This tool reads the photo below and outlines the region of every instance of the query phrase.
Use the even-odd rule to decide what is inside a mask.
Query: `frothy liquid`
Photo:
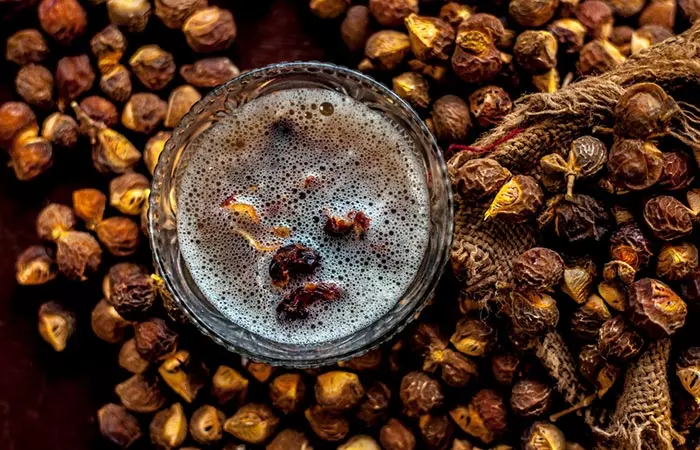
[[[264,337],[282,343],[308,344],[324,342],[348,336],[378,320],[400,300],[416,274],[427,248],[429,221],[429,198],[422,161],[413,141],[388,118],[353,99],[331,91],[316,89],[282,90],[254,100],[217,122],[190,144],[191,159],[186,165],[179,185],[177,220],[181,253],[195,282],[210,302],[236,324]],[[269,265],[274,252],[259,252],[235,229],[243,229],[264,245],[300,243],[319,251],[322,266],[311,276],[294,278],[283,291],[271,285]],[[291,322],[278,321],[275,309],[285,294],[308,281],[333,282],[344,292],[337,302],[311,305],[308,319]],[[363,240],[353,236],[333,237],[323,232],[324,212],[342,216],[351,211],[362,211],[371,218],[371,228]],[[232,194],[238,201],[254,205],[260,220],[258,224],[219,205]],[[289,227],[292,235],[281,239],[273,233],[274,227]]]

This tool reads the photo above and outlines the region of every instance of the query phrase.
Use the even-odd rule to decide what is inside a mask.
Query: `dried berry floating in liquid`
[[[308,317],[308,308],[312,305],[318,302],[332,302],[338,300],[342,294],[339,288],[335,285],[331,283],[307,283],[303,286],[295,289],[287,295],[276,308],[277,315],[280,320],[289,321],[304,319]]]
[[[269,272],[273,285],[283,287],[287,285],[291,276],[302,275],[307,275],[312,273],[320,266],[320,256],[314,249],[298,244],[290,244],[277,250],[270,263]]]

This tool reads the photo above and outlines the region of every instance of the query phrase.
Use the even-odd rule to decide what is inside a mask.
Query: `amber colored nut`
[[[108,100],[102,97],[93,95],[84,98],[79,104],[81,109],[91,118],[95,121],[101,122],[108,127],[112,128],[119,123],[119,113],[115,105]],[[84,133],[88,133],[86,129]]]
[[[569,54],[573,54],[578,53],[584,44],[587,32],[586,28],[579,20],[575,19],[566,18],[562,19],[556,20],[549,24],[547,28],[554,36],[557,39],[560,49]]]
[[[410,50],[410,39],[407,34],[392,30],[382,30],[371,35],[366,42],[365,51],[365,56],[374,62],[381,70],[388,71],[394,70],[403,60]]]
[[[515,354],[509,353],[505,353],[501,354],[495,355],[491,358],[491,371],[496,381],[500,384],[506,386],[512,385],[520,369],[520,359]]]
[[[415,108],[426,108],[430,105],[429,85],[426,79],[420,74],[413,72],[406,72],[393,78],[392,83],[393,89],[401,98],[409,103]]]
[[[151,14],[151,3],[147,0],[107,0],[107,10],[110,22],[113,24],[123,28],[132,33],[138,33],[143,31],[146,27]]]
[[[483,127],[489,127],[497,124],[512,110],[513,104],[509,95],[503,88],[493,85],[489,85],[480,88],[473,92],[469,97],[470,111],[479,125]]]
[[[42,126],[41,135],[53,145],[63,148],[73,148],[77,144],[79,136],[78,124],[73,118],[67,115],[57,112],[48,116],[44,121]]]
[[[107,97],[116,102],[120,103],[124,103],[130,98],[132,90],[131,78],[127,68],[122,65],[115,65],[103,74],[100,80],[100,87]]]
[[[411,44],[413,54],[419,59],[425,61],[432,59],[436,59],[445,61],[449,59],[455,40],[455,30],[447,23],[438,18],[432,17],[422,16],[412,13],[405,19],[405,23]]]
[[[134,374],[143,374],[149,367],[149,362],[141,357],[136,350],[135,338],[131,338],[125,342],[120,349],[118,359],[120,367]]]
[[[624,362],[630,360],[640,353],[645,341],[625,320],[623,316],[618,315],[605,322],[599,331],[597,345],[601,355],[605,358],[614,362]]]
[[[561,286],[560,287],[562,291],[578,304],[582,304],[587,301],[592,290],[593,284],[597,275],[597,269],[594,263],[589,259],[583,259],[573,262],[565,267]]]
[[[349,431],[349,424],[346,418],[342,416],[331,414],[318,405],[315,405],[305,410],[304,414],[313,432],[321,439],[325,441],[336,442],[345,438]]]
[[[678,0],[678,4],[684,16],[693,24],[700,16],[700,1],[696,0]]]
[[[549,330],[555,328],[558,323],[559,317],[559,312],[555,300],[547,294],[530,290],[521,292],[511,292],[509,302],[510,317],[514,328],[518,329],[519,331],[533,335],[543,335]]]
[[[413,450],[416,446],[416,440],[412,431],[397,419],[392,418],[382,427],[379,434],[380,442],[384,450]]]
[[[555,67],[557,63],[558,42],[554,35],[549,31],[535,30],[528,30],[518,35],[513,50],[516,63],[525,70],[531,73],[538,73],[543,72]]]
[[[182,28],[188,43],[193,50],[197,52],[210,52],[227,49],[235,39],[237,34],[237,28],[233,16],[230,11],[223,9],[214,6],[198,10],[185,21]]]
[[[458,351],[467,355],[479,357],[487,354],[495,344],[497,333],[495,329],[483,321],[469,318],[465,316],[458,321],[456,325],[455,330],[450,339],[450,341]]]
[[[329,411],[341,412],[352,408],[358,404],[365,394],[365,390],[356,374],[344,371],[331,371],[318,376],[315,387],[315,396],[317,401],[320,406]]]
[[[114,25],[109,25],[93,36],[90,42],[90,47],[93,54],[98,59],[98,66],[103,73],[107,71],[118,64],[126,50],[127,44],[126,39],[120,30]]]
[[[652,0],[643,10],[639,17],[639,26],[642,27],[648,25],[656,25],[664,27],[670,31],[674,31],[677,8],[677,0]]]
[[[164,120],[167,110],[167,103],[154,94],[150,93],[139,93],[133,95],[126,104],[122,112],[121,120],[123,125],[130,130],[148,134],[155,130]]]
[[[539,247],[535,247],[526,251],[513,261],[513,276],[516,284],[522,288],[543,291],[552,291],[553,287],[559,284],[563,277],[564,271],[564,261],[558,253],[550,249]]]
[[[468,134],[472,127],[472,123],[468,105],[460,98],[454,95],[446,95],[436,100],[432,108],[431,115],[437,139],[445,144],[463,142],[467,139]]]
[[[470,6],[457,2],[448,2],[441,7],[438,15],[442,20],[450,24],[453,28],[457,29],[460,24],[471,16],[473,12]]]
[[[644,7],[646,3],[646,0],[608,0],[607,2],[612,9],[615,14],[621,17],[631,17],[641,12]]]
[[[223,425],[226,418],[223,412],[210,405],[203,405],[192,414],[189,426],[190,434],[195,441],[203,445],[211,445],[221,440],[223,436]]]
[[[672,335],[685,324],[687,312],[687,305],[670,287],[660,281],[649,278],[643,278],[631,284],[628,289],[629,312],[632,323],[649,334],[653,338],[660,338]]]
[[[170,83],[174,76],[176,71],[176,65],[172,54],[164,50],[157,45],[147,45],[138,49],[129,60],[129,64],[133,72],[143,85],[150,90],[156,91],[162,89]]]
[[[676,281],[684,279],[694,272],[698,267],[698,250],[696,246],[689,242],[683,242],[678,244],[666,244],[661,250],[658,255],[656,270],[656,275],[661,278],[672,281]]]
[[[356,416],[366,427],[374,427],[384,422],[387,417],[390,404],[391,392],[389,388],[383,383],[379,382],[375,382],[367,391],[365,398],[360,404],[357,411]]]
[[[167,357],[175,353],[177,346],[178,336],[176,332],[171,329],[163,319],[157,318],[153,318],[134,325],[134,335],[137,352],[141,357],[150,362],[154,362]]]
[[[158,372],[162,380],[177,394],[188,403],[192,403],[196,399],[198,394],[203,387],[209,375],[208,370],[204,364],[199,361],[194,360],[189,352],[185,350],[179,350],[164,360],[158,369]]]
[[[277,434],[277,436],[266,446],[266,450],[312,450],[311,444],[303,433],[292,429],[286,429]]]
[[[635,222],[623,224],[610,236],[610,255],[612,259],[622,261],[628,264],[637,270],[647,266],[653,255],[652,244]]]
[[[475,394],[467,406],[458,406],[453,409],[449,413],[452,419],[463,431],[487,444],[491,443],[505,432],[507,428],[507,412],[505,403],[502,397],[494,391],[489,389],[483,389]]]
[[[608,39],[612,32],[614,17],[613,10],[606,1],[600,0],[585,0],[577,6],[575,13],[576,17],[588,30],[588,34],[595,39]]]
[[[174,128],[179,122],[201,98],[201,94],[193,87],[189,85],[184,85],[174,89],[171,93],[169,97],[167,109],[164,121],[164,126],[170,128]]]
[[[465,40],[469,40],[469,31],[477,31],[488,32],[495,45],[500,48],[509,48],[513,46],[513,41],[514,37],[512,32],[505,29],[503,22],[494,15],[483,13],[472,14],[458,25],[456,36],[456,43],[460,46],[464,45]]]
[[[482,30],[468,30],[460,34],[460,40],[452,56],[451,62],[454,72],[464,81],[468,83],[479,83],[491,80],[502,71],[504,60],[500,51],[495,47],[493,39],[488,31]]]
[[[42,66],[33,63],[23,66],[18,72],[15,79],[15,87],[18,94],[30,105],[38,108],[45,109],[51,108],[54,103],[53,93],[54,87],[54,80],[53,76],[49,70]]]
[[[156,448],[165,449],[172,449],[179,448],[183,443],[187,437],[187,418],[181,403],[175,403],[170,408],[164,409],[155,414],[150,422],[149,431],[151,441]]]
[[[98,410],[97,415],[99,427],[102,436],[121,448],[128,448],[135,442],[141,438],[142,434],[138,419],[132,415],[122,406],[111,403],[104,406]]]
[[[55,82],[59,99],[58,103],[60,108],[66,107],[70,102],[83,94],[92,88],[95,78],[95,73],[90,64],[89,56],[85,55],[67,56],[60,59],[57,64]]]
[[[201,59],[190,65],[183,65],[180,69],[180,73],[187,83],[197,87],[209,88],[218,86],[234,78],[240,74],[240,70],[232,62],[228,57],[213,57]]]
[[[20,102],[5,102],[0,107],[0,143],[7,147],[10,142],[19,131],[36,123],[37,119],[35,114],[27,104]]]
[[[120,398],[121,403],[128,409],[135,412],[144,413],[153,413],[160,409],[165,403],[166,399],[159,387],[157,380],[154,377],[137,374],[121,383],[116,385],[115,390],[116,395]]]
[[[577,64],[577,68],[581,75],[597,75],[608,71],[622,64],[626,59],[614,45],[606,40],[595,39],[586,44],[581,50]]]
[[[56,267],[52,250],[46,247],[39,245],[33,245],[24,250],[16,259],[15,268],[15,278],[20,285],[42,285],[56,278]]]
[[[67,342],[74,332],[76,325],[76,317],[74,313],[65,309],[58,303],[51,301],[42,304],[39,309],[38,314],[38,328],[40,336],[57,352],[62,352],[67,347]]]
[[[123,280],[116,282],[112,287],[110,291],[110,295],[107,299],[108,303],[113,306],[120,315],[129,320],[136,320],[145,316],[154,305],[157,299],[157,287],[150,275],[142,273],[136,273]]]
[[[56,260],[59,272],[66,277],[73,280],[79,280],[83,281],[87,279],[86,275],[97,271],[102,258],[102,251],[97,241],[88,233],[76,231],[67,231],[56,241],[57,245]]]
[[[236,404],[241,404],[245,399],[249,385],[249,381],[236,370],[227,366],[222,365],[217,368],[212,379],[212,394],[218,401],[221,405],[226,404],[232,401]]]
[[[248,361],[244,366],[251,376],[260,383],[266,383],[274,372],[275,371],[275,367],[265,363],[256,362],[252,361]]]
[[[106,196],[99,190],[91,188],[86,188],[74,191],[72,196],[73,200],[73,208],[75,215],[84,221],[87,229],[94,230],[98,223],[102,221],[103,216],[106,204]]]
[[[383,360],[383,353],[381,348],[376,348],[365,353],[359,356],[357,356],[347,361],[342,361],[338,363],[338,366],[345,369],[362,372],[378,370]]]
[[[40,32],[35,29],[25,29],[16,32],[7,39],[5,57],[9,61],[22,66],[32,63],[40,63],[48,57],[49,51],[48,45]]]
[[[406,415],[410,417],[417,417],[427,413],[438,407],[442,406],[444,399],[441,386],[438,382],[422,372],[413,371],[403,377],[400,387],[400,398],[403,405],[403,410]]]
[[[341,37],[346,46],[350,51],[357,52],[363,50],[370,32],[370,17],[369,8],[364,5],[356,5],[349,8],[341,25]],[[336,0],[344,3],[346,0]]]
[[[243,406],[232,416],[225,421],[224,426],[224,430],[243,442],[258,445],[262,444],[271,437],[280,421],[268,406],[261,404],[255,404],[251,403]]]
[[[549,422],[534,422],[526,431],[522,438],[522,450],[538,450],[542,449],[555,450],[566,450],[566,440],[563,432],[553,424]]]
[[[662,195],[651,199],[645,204],[644,211],[644,218],[647,225],[656,237],[665,241],[670,241],[684,237],[692,233],[693,229],[693,213],[684,205],[679,201],[673,197]]]
[[[96,226],[96,233],[99,240],[113,256],[129,256],[137,251],[140,240],[140,232],[139,225],[131,219],[126,217],[112,217],[102,221]]]
[[[513,386],[510,398],[510,402],[511,410],[517,415],[523,417],[537,417],[546,414],[550,409],[552,405],[552,389],[546,384],[536,380],[523,380],[518,382]]]
[[[111,343],[121,342],[124,338],[127,330],[131,323],[126,320],[108,303],[104,299],[97,303],[91,314],[91,327],[95,335],[100,339],[106,342]]]
[[[369,0],[369,10],[372,15],[379,24],[385,27],[390,28],[398,27],[403,25],[404,19],[412,13],[418,13],[419,9],[419,0]]]
[[[150,173],[153,174],[161,153],[164,149],[165,145],[172,134],[170,132],[160,131],[147,141],[143,156],[146,165]]]
[[[169,28],[176,29],[180,29],[188,17],[197,11],[205,8],[209,5],[207,0],[155,0],[155,15]]]
[[[339,17],[344,13],[345,13],[350,3],[350,0],[310,0],[309,5],[310,10],[313,14],[322,19],[334,19]]]
[[[26,181],[34,179],[47,171],[52,167],[54,161],[52,147],[49,141],[42,137],[35,136],[24,140],[21,144],[13,146],[10,156],[10,165],[15,173],[15,177],[21,181]]]
[[[585,303],[576,309],[571,315],[571,330],[578,338],[585,342],[589,342],[595,340],[602,325],[612,317],[608,308],[602,298],[597,295],[592,294]]]
[[[510,0],[508,9],[511,16],[515,21],[524,27],[533,28],[539,27],[550,21],[553,17],[559,5],[559,0]]]
[[[71,44],[74,40],[85,32],[87,25],[87,16],[85,11],[77,0],[42,0],[38,8],[38,15],[40,24],[43,30],[58,42],[59,44],[67,46]]]
[[[525,175],[516,175],[503,185],[496,195],[494,199],[485,214],[485,219],[495,218],[511,223],[521,223],[533,218],[543,204],[544,195],[537,181],[532,177]]]
[[[147,200],[150,193],[150,182],[144,175],[133,172],[128,172],[112,179],[109,186],[110,198],[110,205],[125,214],[132,215],[136,215],[140,214],[142,207]]]
[[[51,241],[57,241],[67,232],[72,230],[76,224],[76,220],[72,210],[67,206],[55,203],[50,203],[40,211],[36,221],[36,228],[38,237],[44,240]]]
[[[285,414],[289,414],[297,410],[299,406],[304,400],[306,389],[304,382],[300,374],[296,373],[280,374],[272,380],[269,387],[269,393],[272,405]]]
[[[666,134],[673,119],[680,113],[680,109],[673,98],[666,93],[661,87],[653,83],[640,83],[627,88],[616,104],[614,112],[615,118],[614,130],[616,135],[632,139],[651,139]]]

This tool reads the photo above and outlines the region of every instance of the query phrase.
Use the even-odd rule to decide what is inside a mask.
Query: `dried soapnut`
[[[451,441],[454,433],[454,427],[450,418],[445,415],[433,415],[427,414],[420,417],[418,424],[423,443],[429,450],[437,450],[446,448]]]
[[[170,138],[172,134],[171,132],[161,131],[157,133],[147,141],[143,156],[147,168],[151,174],[153,174],[161,153],[162,153],[167,142]]]
[[[189,426],[190,434],[195,441],[203,445],[210,445],[217,442],[223,438],[223,425],[225,420],[225,416],[223,412],[210,405],[203,405],[192,414]]]
[[[489,85],[480,88],[473,92],[469,97],[470,111],[479,125],[483,127],[490,127],[496,125],[512,110],[513,104],[509,95],[503,88],[493,85]]]
[[[285,414],[289,414],[297,410],[300,404],[304,399],[306,387],[300,374],[297,373],[281,374],[271,381],[269,388],[271,402],[275,407]],[[317,381],[317,387],[319,382],[321,381]]]
[[[347,361],[342,361],[338,362],[338,367],[360,372],[377,370],[382,362],[382,350],[379,348],[371,350],[359,356],[357,356]]]
[[[283,300],[278,305],[276,310],[279,320],[288,321],[300,320],[308,317],[308,308],[312,305],[319,302],[332,302],[337,300],[341,297],[341,292],[337,285],[330,283],[307,283],[304,285],[295,289],[285,296]]]
[[[458,406],[450,411],[450,415],[453,420],[463,431],[487,444],[491,443],[503,434],[507,428],[507,415],[505,403],[500,395],[494,391],[489,389],[485,389],[476,393],[467,406]]]
[[[616,316],[603,324],[599,331],[597,344],[600,352],[603,357],[614,362],[624,362],[630,360],[640,353],[644,343],[643,338],[626,323],[625,319],[621,316]]]
[[[144,317],[151,310],[155,303],[157,298],[157,289],[150,275],[138,273],[131,276],[122,281],[115,283],[111,289],[111,294],[108,298],[109,304],[113,306],[120,315],[129,320],[135,320]]]
[[[334,19],[342,15],[346,10],[350,1],[348,0],[310,0],[309,7],[311,12],[320,18],[325,19]]]
[[[469,30],[461,34],[461,40],[459,44],[456,48],[451,60],[453,70],[462,80],[468,83],[479,83],[491,80],[502,71],[504,60],[500,52],[495,46],[493,39],[488,31],[476,30]]]
[[[167,103],[154,94],[148,93],[139,93],[133,95],[124,107],[121,120],[123,125],[130,130],[142,133],[149,134],[157,128],[165,118],[167,110]]]
[[[174,128],[179,122],[202,97],[194,87],[187,85],[183,85],[173,90],[169,97],[167,109],[165,116],[164,123],[165,127]]]
[[[187,18],[197,11],[206,8],[208,4],[207,0],[155,0],[155,15],[168,27],[174,29],[180,29]]]
[[[656,237],[665,241],[671,241],[689,235],[693,230],[693,212],[679,201],[673,197],[661,195],[653,198],[646,203],[644,209],[644,218],[647,225]]]
[[[391,71],[398,67],[410,50],[410,37],[404,33],[392,30],[382,30],[371,35],[368,39],[365,46],[365,56],[374,63],[377,64],[378,68],[385,71]]]
[[[608,71],[622,64],[627,59],[620,53],[619,49],[607,40],[595,39],[584,45],[580,52],[577,67],[578,71],[583,75],[597,75]]]
[[[449,349],[433,350],[425,357],[423,371],[434,372],[439,366],[441,377],[448,386],[455,387],[464,387],[472,380],[477,378],[478,374],[478,370],[476,364],[467,357],[459,353]]]
[[[318,376],[315,387],[316,400],[321,407],[330,412],[341,412],[352,408],[358,404],[365,394],[365,391],[357,375],[353,373],[344,371],[332,371]]]
[[[97,122],[101,122],[108,127],[115,127],[119,122],[119,114],[115,105],[105,98],[97,96],[90,96],[83,99],[79,104],[80,108],[92,119]],[[87,133],[88,129],[83,132]]]
[[[586,38],[587,30],[581,22],[575,19],[567,18],[552,21],[548,26],[548,30],[554,35],[558,42],[560,48],[567,54],[574,54],[579,52],[583,46]]]
[[[150,181],[143,175],[133,172],[128,172],[111,180],[109,187],[110,195],[110,205],[125,214],[134,215],[140,214],[142,208],[150,193]]]
[[[352,51],[356,52],[364,49],[364,47],[370,32],[370,17],[369,8],[364,5],[354,5],[349,8],[341,25],[341,37],[347,48]]]
[[[516,414],[522,417],[534,417],[541,416],[547,413],[551,407],[552,403],[552,390],[547,384],[534,380],[522,380],[514,385],[511,393],[510,402],[511,410]]]
[[[218,367],[212,379],[212,395],[218,400],[219,404],[225,404],[233,400],[238,404],[242,403],[247,393],[249,381],[233,368],[223,365]]]
[[[436,17],[420,16],[416,14],[411,14],[405,19],[405,23],[409,36],[413,53],[418,59],[425,61],[432,59],[436,59],[445,61],[448,60],[455,40],[455,31],[449,24]]]
[[[577,303],[581,304],[587,301],[591,292],[593,284],[597,275],[597,270],[594,263],[589,259],[581,259],[568,264],[565,269],[561,286],[561,290]]]
[[[369,0],[369,10],[377,22],[382,26],[390,28],[397,27],[403,24],[405,18],[412,13],[418,13],[419,7],[418,0]]]
[[[126,320],[117,312],[115,308],[108,303],[104,299],[99,301],[91,313],[91,327],[95,335],[100,339],[109,343],[116,343],[123,340],[126,332],[131,323]]]
[[[17,258],[15,266],[16,270],[16,280],[21,285],[39,285],[44,284],[56,278],[56,268],[53,256],[53,251],[46,247],[40,245],[28,246]]]
[[[177,448],[183,443],[187,436],[187,419],[181,404],[175,403],[170,408],[162,410],[155,415],[150,423],[149,430],[151,440],[156,447],[166,449],[172,449]]]
[[[182,29],[188,43],[193,50],[197,52],[210,52],[228,49],[236,37],[237,31],[233,16],[230,11],[213,6],[201,9],[192,14],[184,23]]]
[[[117,284],[127,283],[131,278],[143,275],[147,275],[149,272],[146,267],[138,264],[127,262],[123,262],[112,265],[107,274],[103,280],[102,288],[105,298],[109,301],[112,295],[112,292]]]
[[[139,355],[146,360],[150,362],[154,362],[166,358],[176,352],[178,336],[177,333],[172,330],[163,319],[157,318],[153,318],[134,325],[134,333],[136,348]]]
[[[431,113],[431,117],[433,121],[436,136],[441,142],[448,143],[455,143],[465,141],[472,126],[468,105],[461,99],[454,95],[445,95],[434,102]]]
[[[368,390],[364,401],[359,405],[356,417],[368,427],[373,427],[384,422],[387,416],[391,397],[391,391],[384,383],[376,382]]]
[[[53,154],[52,147],[49,141],[42,137],[38,137],[38,128],[34,124],[31,129],[27,129],[19,134],[15,139],[10,152],[10,165],[15,173],[15,177],[21,181],[32,180],[45,172],[53,166]]]
[[[176,67],[173,56],[171,53],[164,50],[157,45],[147,45],[138,49],[129,60],[129,64],[134,73],[144,86],[150,90],[156,91],[162,89],[167,86],[174,76],[176,71]]]
[[[238,439],[247,443],[260,445],[265,442],[274,432],[280,420],[275,416],[270,408],[265,405],[259,404],[249,404],[240,408],[232,417],[228,418],[224,424],[224,430]]]
[[[485,219],[496,218],[503,220],[510,223],[520,223],[526,221],[535,215],[542,205],[543,201],[543,193],[536,180],[530,176],[524,175],[515,175],[501,187],[485,214]]]
[[[75,330],[76,324],[76,317],[74,313],[67,310],[57,303],[52,301],[48,301],[40,306],[38,314],[38,329],[41,336],[55,351],[62,352],[66,348],[68,339],[71,337]]]
[[[47,117],[44,121],[42,126],[41,135],[53,145],[66,149],[75,147],[78,141],[79,135],[78,123],[72,117],[56,112]]]
[[[513,263],[513,274],[516,284],[521,287],[542,291],[551,291],[554,286],[558,285],[564,274],[564,262],[557,252],[543,247],[535,247],[521,254]]]
[[[510,317],[514,328],[522,332],[532,335],[542,335],[556,326],[559,320],[559,312],[555,300],[547,294],[530,290],[522,292],[511,292],[509,305]]]
[[[457,28],[461,23],[469,18],[472,14],[472,10],[470,6],[457,2],[448,2],[441,7],[438,15],[442,20],[450,24],[453,28]]]
[[[597,336],[599,330],[604,323],[612,317],[604,301],[598,295],[591,295],[586,302],[574,311],[571,316],[571,328],[574,334],[583,341],[593,341]]]
[[[180,68],[180,73],[187,83],[197,87],[209,88],[218,86],[234,78],[240,74],[240,70],[232,62],[228,57],[213,57],[201,59],[192,64],[184,65]]]
[[[516,63],[530,73],[540,73],[556,67],[557,61],[558,42],[554,35],[548,31],[526,30],[517,37],[513,50]]]
[[[121,448],[126,448],[130,446],[140,438],[142,434],[138,420],[126,410],[123,406],[110,403],[104,406],[98,410],[97,415],[100,431],[103,436]]]
[[[617,135],[632,139],[649,139],[666,134],[673,118],[679,114],[680,109],[674,100],[659,86],[653,83],[639,83],[626,89],[618,101],[614,111],[615,119],[614,131]]]
[[[350,439],[344,444],[338,447],[338,450],[382,450],[377,443],[372,437],[364,435],[358,435]]]
[[[188,403],[192,403],[196,398],[199,392],[204,385],[204,382],[208,375],[208,371],[202,363],[194,361],[188,351],[179,349],[176,353],[164,360],[158,369],[159,374],[162,379],[171,389]]]
[[[698,383],[700,376],[700,347],[690,347],[681,353],[681,354],[676,365],[676,373],[682,385],[688,393],[692,395],[696,401],[700,396],[700,383]]]
[[[695,173],[691,159],[686,153],[676,152],[663,152],[663,168],[661,177],[656,185],[670,191],[676,191],[688,188],[695,178]]]
[[[630,265],[634,270],[638,270],[647,266],[653,255],[651,248],[651,243],[635,223],[625,223],[613,233],[610,238],[610,255],[613,260],[618,260]]]
[[[122,346],[120,350],[118,359],[120,367],[134,374],[140,374],[145,372],[149,367],[149,362],[142,358],[137,352],[135,340],[133,338],[126,341]]]
[[[598,0],[584,0],[576,9],[575,14],[577,19],[589,30],[589,34],[594,38],[605,39],[609,38],[612,31],[614,17],[613,11],[606,1]]]
[[[399,420],[392,418],[381,428],[379,436],[382,447],[386,450],[410,450],[415,448],[415,437],[412,431],[400,422]]]
[[[66,46],[70,45],[74,40],[85,32],[87,25],[87,16],[85,11],[77,0],[41,0],[38,9],[38,15],[40,24],[43,30],[53,38],[60,44]]]
[[[32,63],[39,63],[45,60],[49,53],[48,45],[39,31],[35,29],[24,29],[17,32],[8,37],[6,45],[5,59],[21,66]]]
[[[151,14],[151,6],[149,0],[107,0],[107,10],[110,22],[115,25],[125,28],[128,32],[137,33],[141,32],[145,29]]]
[[[73,231],[66,231],[55,244],[57,244],[56,261],[59,272],[68,278],[74,280],[87,280],[86,273],[95,273],[99,267],[102,255],[102,251],[98,242],[89,234],[85,232]]]
[[[36,116],[27,104],[20,102],[5,102],[0,107],[0,142],[6,147],[13,138],[22,130],[36,124]]]
[[[640,15],[639,20],[639,26],[655,25],[662,26],[669,30],[673,30],[675,25],[675,21],[677,6],[677,0],[652,0],[644,9]]]
[[[59,109],[63,109],[66,106],[73,100],[92,88],[95,78],[95,74],[90,64],[88,55],[80,55],[78,56],[67,56],[60,59],[57,64],[55,81],[59,99],[58,102]]]
[[[522,438],[522,450],[565,450],[567,443],[563,432],[553,424],[549,422],[535,422],[525,433]]]
[[[413,72],[406,72],[392,79],[392,85],[393,89],[401,98],[409,103],[415,108],[426,108],[430,105],[429,85],[426,79],[420,74]]]
[[[483,321],[469,318],[465,316],[457,322],[455,331],[451,337],[450,341],[458,351],[470,356],[483,356],[488,353],[496,341],[496,330]]]
[[[511,386],[519,370],[521,361],[516,355],[508,353],[498,355],[494,355],[491,360],[491,371],[496,381],[500,384],[506,386]]]
[[[659,253],[657,261],[656,271],[656,275],[661,278],[673,281],[681,280],[685,278],[695,271],[698,267],[698,250],[696,246],[689,242],[683,242],[678,244],[666,244]]]
[[[515,21],[524,27],[535,28],[543,25],[548,22],[554,15],[559,4],[559,0],[511,0],[509,4],[509,12]]]
[[[114,66],[118,64],[126,50],[127,44],[125,37],[115,25],[109,25],[94,36],[90,41],[90,46],[92,52],[98,60],[98,66],[101,72],[105,73]]]
[[[659,338],[669,336],[673,334],[684,325],[687,313],[687,305],[670,287],[657,280],[649,278],[643,278],[630,285],[628,289],[628,295],[630,319],[636,326],[645,331],[653,338]]]
[[[140,230],[138,224],[129,218],[125,217],[111,217],[100,222],[96,228],[96,233],[99,240],[113,256],[128,256],[134,254],[138,248],[140,241]]]
[[[309,408],[305,411],[305,416],[313,432],[321,439],[325,441],[339,441],[345,438],[349,431],[349,422],[342,416],[332,415],[325,411],[322,407],[316,405]]]
[[[402,378],[400,389],[400,396],[403,406],[404,413],[410,417],[416,417],[425,414],[442,405],[444,399],[441,387],[439,383],[422,372],[410,372]]]
[[[641,190],[650,187],[660,180],[664,166],[663,154],[652,142],[646,141],[626,139],[616,139],[611,149],[607,165],[608,171],[615,184],[630,190]]]
[[[115,387],[115,392],[124,406],[131,411],[143,413],[151,413],[155,412],[163,406],[166,400],[159,387],[156,379],[148,376],[136,374]]]
[[[286,429],[282,431],[267,445],[266,450],[313,450],[308,440],[304,434],[295,430],[290,429]]]
[[[29,104],[38,108],[45,109],[51,108],[54,103],[53,93],[54,87],[54,80],[53,76],[49,70],[42,66],[33,63],[23,66],[17,73],[15,80],[15,87],[18,94]]]
[[[132,87],[130,75],[126,67],[120,64],[119,63],[102,74],[100,81],[100,87],[105,94],[111,99],[116,102],[122,103],[127,101],[131,97]]]

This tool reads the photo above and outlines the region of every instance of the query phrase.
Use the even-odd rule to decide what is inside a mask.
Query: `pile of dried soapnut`
[[[492,220],[519,220],[545,204],[543,188],[552,193],[541,221],[557,250],[601,240],[619,223],[610,238],[610,261],[565,258],[550,248],[533,248],[515,261],[516,284],[502,310],[488,316],[454,300],[457,288],[448,279],[433,304],[397,341],[337,366],[296,372],[206,351],[172,305],[152,267],[130,258],[146,246],[143,224],[151,174],[171,129],[205,91],[235,77],[240,70],[225,56],[208,57],[180,66],[179,75],[186,84],[172,88],[178,72],[174,56],[154,42],[134,49],[126,45],[156,19],[168,28],[181,29],[187,43],[195,53],[227,50],[237,35],[232,13],[201,0],[115,0],[83,6],[76,0],[43,0],[38,3],[38,28],[21,30],[8,38],[5,59],[17,64],[16,91],[23,101],[0,105],[0,140],[18,180],[32,180],[51,168],[54,159],[76,147],[91,145],[94,169],[110,177],[108,193],[89,187],[74,191],[71,205],[47,204],[37,219],[37,235],[45,244],[30,247],[17,258],[17,281],[23,285],[43,285],[60,276],[77,282],[104,275],[102,301],[96,297],[90,326],[98,338],[112,344],[125,380],[116,386],[114,398],[96,413],[101,435],[120,447],[149,442],[159,448],[258,448],[294,450],[321,448],[406,450],[411,449],[578,449],[593,442],[580,416],[564,415],[566,435],[548,419],[554,414],[593,403],[592,397],[570,392],[554,367],[563,361],[531,350],[536,347],[558,349],[561,341],[539,340],[554,327],[572,329],[563,335],[569,348],[581,350],[577,369],[590,385],[593,397],[610,398],[627,363],[642,351],[648,337],[670,334],[683,324],[685,305],[675,291],[690,303],[699,296],[698,253],[690,238],[698,205],[693,162],[680,150],[659,152],[654,139],[626,108],[644,108],[650,98],[659,103],[659,127],[672,103],[664,93],[646,85],[630,92],[613,131],[616,138],[584,136],[573,144],[567,159],[555,154],[542,159],[542,179],[514,176],[490,159],[475,160],[461,188],[479,197],[496,196],[486,215]],[[700,13],[700,7],[688,0],[528,0],[459,3],[410,0],[371,0],[365,5],[344,0],[310,0],[312,14],[338,23],[340,40],[357,56],[358,68],[382,79],[391,75],[394,90],[420,112],[443,146],[468,143],[471,137],[499,123],[523,92],[552,92],[578,76],[601,73],[622,63],[626,57],[672,35]],[[49,301],[39,308],[39,334],[57,351],[65,350],[78,323],[68,306]],[[584,193],[592,179],[610,195],[625,191],[652,192],[640,211],[625,202],[611,209]],[[678,360],[679,381],[696,397],[700,350],[691,348]],[[691,429],[700,413],[696,402],[679,387],[677,429]],[[91,15],[106,13],[111,24],[90,37],[86,34],[88,9]],[[67,49],[88,41],[90,53],[74,55]],[[687,206],[666,193],[689,195]],[[615,311],[630,310],[629,321]],[[637,272],[654,276],[635,281]],[[143,153],[131,142],[144,142]]]

